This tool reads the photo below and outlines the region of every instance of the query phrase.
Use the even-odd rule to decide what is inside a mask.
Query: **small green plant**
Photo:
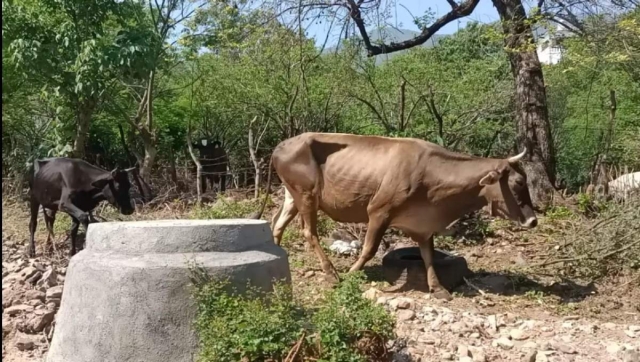
[[[191,219],[218,219],[239,218],[243,218],[259,209],[262,202],[262,198],[242,200],[239,201],[221,196],[215,203],[208,205],[200,205],[193,208],[189,216]],[[271,202],[270,198],[267,205]]]
[[[382,307],[363,297],[360,287],[364,282],[365,278],[362,272],[346,274],[344,279],[337,288],[328,293],[326,302],[313,317],[313,322],[316,328],[315,340],[313,344],[319,346],[318,355],[322,361],[343,362],[370,361],[383,360],[387,357],[384,345],[393,335],[394,319]]]
[[[529,299],[530,300],[535,301],[540,304],[542,304],[545,296],[543,292],[538,290],[529,290],[524,294],[525,298]]]
[[[588,217],[593,217],[597,215],[606,209],[606,203],[602,202],[596,196],[589,194],[585,193],[581,193],[577,195],[578,208],[581,213]]]
[[[548,209],[546,213],[546,217],[552,222],[570,219],[574,215],[572,211],[566,207],[562,206],[553,206]]]
[[[335,230],[336,226],[336,222],[329,217],[322,213],[321,212],[318,216],[317,227],[317,231],[319,236],[323,237],[327,237]]]

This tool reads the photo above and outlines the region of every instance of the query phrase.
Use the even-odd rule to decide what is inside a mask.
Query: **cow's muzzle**
[[[523,223],[521,223],[521,227],[522,226],[529,229],[537,227],[538,221],[536,217],[530,217]]]
[[[123,215],[129,215],[133,214],[135,210],[132,208],[123,208],[120,210]]]

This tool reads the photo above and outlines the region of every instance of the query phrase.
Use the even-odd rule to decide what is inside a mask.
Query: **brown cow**
[[[304,222],[304,236],[321,261],[323,271],[331,278],[338,278],[336,270],[320,247],[316,228],[317,212],[319,208],[335,221],[353,223],[369,223],[361,256],[349,271],[360,270],[374,255],[388,226],[400,229],[418,243],[427,271],[428,284],[432,293],[438,298],[451,299],[449,292],[441,286],[433,268],[434,233],[444,230],[451,222],[470,212],[489,204],[495,214],[517,221],[524,227],[533,228],[538,223],[532,206],[525,173],[518,163],[526,151],[508,159],[489,159],[451,152],[442,147],[422,140],[409,138],[393,138],[344,134],[306,133],[281,142],[273,151],[271,162],[285,188],[285,201],[272,221],[274,240],[279,244],[285,228],[299,211]],[[266,197],[259,215],[264,211]],[[270,189],[270,172],[268,182]]]

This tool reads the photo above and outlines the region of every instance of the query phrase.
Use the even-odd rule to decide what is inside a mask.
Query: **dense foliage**
[[[242,293],[230,289],[228,283],[209,280],[207,274],[195,267],[193,273],[195,284],[195,297],[198,307],[196,326],[200,341],[199,361],[282,361],[299,341],[297,355],[320,361],[350,362],[371,361],[381,357],[387,359],[385,345],[393,336],[394,319],[384,308],[363,297],[361,287],[365,277],[361,272],[347,275],[337,288],[328,292],[321,308],[314,312],[305,309],[296,303],[289,286],[276,284],[273,292],[265,294],[250,286]]]
[[[137,158],[155,168],[188,163],[185,136],[191,126],[194,139],[204,136],[221,139],[231,156],[231,168],[240,173],[251,170],[247,139],[249,125],[262,137],[256,153],[265,158],[280,140],[308,130],[419,137],[461,151],[483,156],[503,156],[521,148],[515,142],[513,79],[497,23],[484,25],[472,23],[432,48],[416,47],[380,65],[365,56],[357,40],[344,41],[337,50],[321,52],[304,33],[278,22],[266,8],[211,1],[189,11],[176,11],[187,2],[174,0],[165,3],[176,8],[155,9],[143,1],[116,2],[100,0],[66,1],[34,0],[3,2],[3,177],[19,177],[35,157],[79,154],[103,167],[128,166]],[[640,168],[640,82],[638,77],[640,12],[636,9],[603,21],[584,24],[585,33],[564,40],[565,55],[559,64],[544,67],[552,130],[557,151],[559,177],[573,190],[589,182],[595,166],[606,155],[607,166]],[[615,91],[616,111],[611,115],[611,91]],[[146,111],[146,90],[151,89],[152,101]],[[176,23],[185,26],[179,32]]]

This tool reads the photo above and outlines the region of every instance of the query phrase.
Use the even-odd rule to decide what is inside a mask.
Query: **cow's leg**
[[[226,174],[222,174],[221,176],[220,174],[220,193],[225,193],[226,189]]]
[[[323,271],[331,282],[339,282],[339,276],[335,268],[321,248],[317,231],[317,220],[318,206],[317,197],[310,193],[303,193],[301,196],[301,201],[298,208],[304,221],[304,235],[306,240],[312,247],[321,263],[322,269]]]
[[[386,217],[370,217],[367,230],[365,237],[365,242],[359,258],[355,264],[351,268],[349,272],[353,272],[362,269],[366,263],[374,257],[379,247],[385,232],[389,224]]]
[[[71,258],[76,252],[76,244],[77,236],[80,224],[80,221],[76,218],[72,216],[71,239],[71,248],[69,254]]]
[[[277,245],[280,245],[282,236],[284,231],[289,224],[295,217],[298,213],[298,210],[295,205],[294,200],[291,194],[285,189],[285,198],[283,203],[281,207],[274,217],[272,222],[273,228],[273,233],[274,239]]]
[[[421,255],[425,265],[427,273],[427,280],[431,294],[435,297],[439,299],[451,300],[452,298],[450,294],[440,283],[435,271],[433,261],[435,252],[434,249],[434,240],[433,234],[426,237],[420,237],[420,238],[412,236],[412,239],[418,243]]]
[[[35,233],[37,226],[37,222],[38,212],[41,205],[32,197],[30,200],[30,221],[29,225],[30,235],[29,257],[35,257]]]
[[[203,195],[206,191],[207,185],[207,175],[201,175],[201,191]]]
[[[55,237],[54,233],[53,228],[55,221],[56,211],[54,210],[48,210],[44,208],[43,209],[43,214],[45,222],[46,227],[48,231],[48,235],[46,244],[49,252],[53,251],[53,238]]]

